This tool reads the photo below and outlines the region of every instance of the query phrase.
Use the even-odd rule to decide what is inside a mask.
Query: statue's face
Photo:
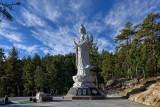
[[[85,35],[86,34],[86,30],[84,26],[82,25],[80,25],[80,27],[79,31],[81,35]]]

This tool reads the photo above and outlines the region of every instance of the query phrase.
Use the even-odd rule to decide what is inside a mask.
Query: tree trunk
[[[132,79],[133,78],[132,73],[132,68],[130,66],[130,78]]]
[[[113,78],[113,69],[112,71],[112,80]]]
[[[18,84],[17,86],[17,92],[18,96],[20,96],[20,92]]]
[[[158,73],[157,72],[157,62],[156,55],[155,46],[153,49],[153,55],[155,59],[154,60],[154,74]]]
[[[128,74],[128,79],[130,79],[130,76],[129,67],[127,67],[128,69],[127,68]]]
[[[143,74],[144,79],[145,77],[145,75],[144,68],[142,68]]]
[[[136,77],[138,77],[137,74],[137,65],[136,68]]]
[[[157,74],[157,59],[155,57],[155,65],[154,66],[155,74]]]
[[[152,49],[153,47],[153,55],[155,59],[154,62],[154,74],[158,73],[157,72],[157,67],[156,54],[156,48],[153,44]],[[152,42],[155,44],[156,43],[155,38],[154,38]],[[153,30],[152,29],[152,31],[153,31]]]

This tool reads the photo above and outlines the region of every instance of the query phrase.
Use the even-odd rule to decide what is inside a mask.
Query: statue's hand
[[[74,37],[74,44],[77,45],[76,40]]]

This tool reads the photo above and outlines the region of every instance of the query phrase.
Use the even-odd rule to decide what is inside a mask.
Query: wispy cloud
[[[0,48],[7,50],[11,49],[11,47],[7,45],[0,45]]]
[[[22,42],[22,34],[18,32],[10,31],[9,31],[5,29],[0,29],[0,35],[6,38],[10,41],[13,42]]]
[[[40,17],[44,17],[54,22],[56,22],[58,18],[62,15],[60,11],[58,10],[60,9],[59,4],[56,4],[59,2],[53,1],[47,1],[43,0],[39,1],[35,0],[32,0],[32,2],[27,2],[28,6],[29,11],[30,10],[35,10],[31,12],[34,12],[35,15],[39,15]],[[44,7],[42,8],[39,7]]]
[[[38,45],[28,46],[21,44],[15,43],[13,44],[16,48],[26,51],[26,54],[32,55],[38,52]]]
[[[91,16],[90,15],[94,7],[93,1],[89,0],[85,1],[86,0],[68,0],[70,1],[63,0],[59,1],[53,0],[38,0],[40,1],[34,0],[25,2],[26,6],[22,8],[21,13],[21,17],[16,18],[19,23],[25,27],[29,28],[30,34],[41,43],[38,47],[37,45],[29,46],[30,48],[28,51],[28,45],[16,44],[17,47],[24,50],[28,53],[36,52],[40,50],[45,54],[50,53],[54,55],[57,54],[65,54],[70,52],[74,52],[73,47],[73,38],[79,39],[80,35],[78,31],[81,24],[83,24],[86,28],[88,35],[93,34],[95,42],[97,42],[98,47],[100,52],[104,49],[113,52],[116,44],[113,42],[114,37],[119,34],[119,30],[123,28],[124,24],[128,21],[130,21],[134,24],[140,23],[148,14],[154,11],[157,11],[158,4],[160,4],[160,1],[155,0],[149,1],[151,0],[126,0],[118,1],[120,0],[115,1],[112,8],[108,11],[102,11]],[[31,28],[34,27],[34,29]],[[10,38],[12,37],[7,37]],[[19,39],[14,39],[17,40]]]
[[[54,52],[51,53],[58,54],[65,54],[69,52],[72,52],[72,48],[73,36],[70,29],[68,27],[60,28],[62,27],[58,28],[58,31],[53,29],[36,29],[39,31],[32,31],[34,30],[30,31],[34,34],[32,35],[37,39],[42,42],[42,44],[48,47],[54,51]],[[46,53],[46,52],[47,51],[43,52]]]
[[[99,50],[99,52],[102,52],[103,48],[104,49],[110,52],[114,52],[115,46],[115,44],[110,42],[110,41],[103,37],[99,38],[96,38],[95,40],[98,46]]]
[[[24,8],[23,7],[21,11],[23,18],[17,19],[18,22],[25,26],[45,26],[46,24],[46,22],[44,21],[39,17],[32,13],[31,14],[31,10],[29,11],[26,9]]]
[[[78,2],[73,0],[60,2],[54,1],[39,1],[33,0],[33,2],[27,2],[28,6],[27,5],[28,8],[22,10],[22,15],[23,13],[22,19],[24,19],[25,24],[33,26],[35,26],[35,29],[33,30],[31,30],[33,37],[34,37],[42,43],[45,47],[46,48],[42,47],[41,49],[45,54],[48,52],[50,52],[54,54],[64,54],[75,51],[71,48],[73,48],[73,39],[74,37],[77,38],[79,34],[78,30],[80,25],[84,23],[85,16],[84,11],[85,13],[88,12],[84,9],[87,9],[91,2],[87,2],[79,0]],[[51,21],[51,23],[46,23],[48,22],[40,23],[43,22],[42,19],[47,19]],[[36,18],[40,16],[41,18],[41,20],[40,20]],[[68,26],[71,24],[73,24],[73,26]],[[38,25],[42,27],[40,27],[36,26],[34,25]],[[37,23],[37,20],[39,20],[39,23]],[[54,24],[55,27],[51,26]],[[39,8],[39,7],[43,7],[44,8]],[[34,17],[33,15],[34,12]],[[69,25],[67,24],[70,23]],[[50,49],[51,51],[48,50]]]
[[[110,26],[110,30],[111,28],[114,32],[118,32],[121,28],[122,29],[124,25],[127,21],[131,21],[133,24],[137,24],[141,23],[144,18],[149,14],[152,13],[158,9],[160,2],[159,0],[125,0],[119,1],[117,0],[113,6],[113,7],[109,12],[109,14],[107,14],[104,21],[107,26]],[[112,34],[117,34],[118,33],[114,33]],[[114,35],[115,38],[116,35]]]

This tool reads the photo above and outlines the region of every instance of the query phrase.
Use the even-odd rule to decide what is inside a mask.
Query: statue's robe
[[[81,36],[78,46],[77,44],[78,50],[77,57],[76,61],[77,59],[77,68],[78,70],[77,75],[82,75],[91,76],[90,71],[90,70],[93,66],[90,65],[89,56],[89,40],[88,35],[81,35]]]

